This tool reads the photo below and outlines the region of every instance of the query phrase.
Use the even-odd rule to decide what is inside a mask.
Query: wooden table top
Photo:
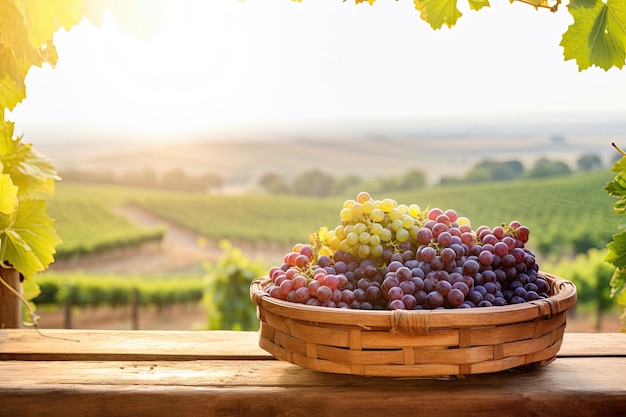
[[[276,360],[258,346],[258,334],[254,332],[210,331],[138,331],[42,330],[43,337],[33,329],[0,329],[0,416],[143,416],[159,414],[166,416],[391,416],[396,415],[435,416],[524,416],[528,415],[583,416],[626,416],[626,333],[565,333],[557,359],[545,367],[452,378],[406,378],[372,377],[320,373]]]

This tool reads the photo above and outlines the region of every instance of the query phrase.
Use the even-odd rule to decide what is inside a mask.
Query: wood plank
[[[146,415],[189,416],[213,415],[220,416],[311,416],[382,415],[409,414],[419,416],[497,415],[502,417],[525,415],[565,415],[606,416],[623,415],[626,405],[626,358],[560,358],[545,367],[522,371],[512,371],[450,379],[364,377],[319,373],[278,361],[227,360],[131,362],[52,362],[0,361],[0,402],[3,415],[49,416],[54,415],[107,416],[113,415],[138,417]]]
[[[626,333],[570,333],[564,332],[563,341],[560,351],[558,353],[558,357],[597,357],[626,356]]]
[[[44,337],[33,328],[27,329],[0,329],[0,360],[175,360],[228,359],[272,359],[271,355],[258,346],[258,334],[254,332],[220,331],[122,331],[45,329],[41,331]]]
[[[30,327],[29,329],[0,329],[0,360],[178,360],[225,359],[271,359],[271,355],[258,346],[258,332],[214,331],[126,331],[43,329],[43,337]],[[626,333],[566,333],[558,357],[626,356]]]

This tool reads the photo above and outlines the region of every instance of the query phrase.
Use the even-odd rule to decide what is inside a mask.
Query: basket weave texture
[[[560,348],[566,324],[566,311],[576,304],[576,288],[572,282],[544,272],[539,272],[547,279],[552,295],[548,298],[513,305],[465,309],[421,310],[354,310],[303,305],[273,298],[264,290],[272,281],[267,277],[255,279],[250,288],[250,297],[255,302],[260,321],[259,346],[277,358],[312,370],[331,373],[396,377],[432,377],[489,373],[525,366],[542,366],[554,361]]]

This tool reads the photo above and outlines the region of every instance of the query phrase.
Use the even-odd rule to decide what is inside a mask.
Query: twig
[[[80,340],[67,338],[63,337],[46,335],[41,332],[38,326],[39,317],[31,306],[25,298],[14,288],[10,285],[0,276],[0,283],[3,285],[21,301],[27,308],[32,321],[32,323],[23,322],[23,324],[30,327],[34,328],[40,336],[50,338],[68,341],[76,342],[80,342]]]

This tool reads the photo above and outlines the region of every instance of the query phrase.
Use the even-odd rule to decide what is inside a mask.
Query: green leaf
[[[626,157],[622,157],[621,159],[617,161],[612,165],[611,170],[613,172],[620,173],[626,171]]]
[[[13,123],[8,121],[0,122],[0,161],[2,164],[2,172],[10,175],[15,185],[19,188],[18,197],[23,199],[36,198],[43,198],[54,193],[54,189],[55,181],[60,179],[50,159],[40,154],[33,149],[32,144],[24,144],[21,136],[16,139],[12,139],[13,133]]]
[[[33,280],[26,280],[22,283],[23,297],[27,300],[32,300],[41,294],[41,289],[39,285]]]
[[[420,11],[421,18],[430,24],[433,29],[440,29],[444,24],[449,28],[455,25],[457,21],[463,14],[456,8],[456,0],[414,0],[415,8]]]
[[[560,45],[564,47],[564,56],[565,60],[573,59],[578,63],[579,72],[594,65],[606,70],[614,66],[622,69],[626,56],[626,0],[608,0],[604,2],[600,0],[572,0],[568,5],[568,10],[574,19],[574,22],[563,35]]]
[[[54,259],[55,247],[62,242],[53,227],[53,221],[46,213],[46,200],[26,200],[21,202],[15,216],[0,215],[0,225],[4,232],[0,241],[0,247],[4,252],[4,259],[24,275],[27,280],[33,277],[35,273],[44,271]]]
[[[468,0],[469,5],[471,10],[473,10],[477,11],[483,8],[484,7],[490,7],[490,4],[488,0]]]
[[[626,269],[626,231],[618,234],[613,235],[613,241],[607,244],[608,252],[605,257],[605,261],[611,264],[620,269]]]
[[[616,269],[612,277],[610,282],[611,292],[611,297],[617,296],[621,293],[626,289],[626,270],[622,269]]]
[[[18,207],[18,197],[17,199],[18,188],[13,183],[10,176],[6,174],[0,174],[0,213],[6,214],[10,214],[16,211]]]

